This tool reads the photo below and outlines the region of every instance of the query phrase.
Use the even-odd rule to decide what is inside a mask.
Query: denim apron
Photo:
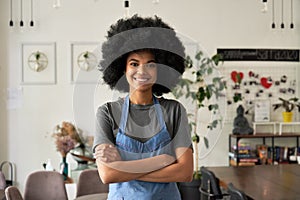
[[[125,135],[125,130],[128,116],[129,108],[129,95],[125,99],[122,109],[122,113],[118,132],[116,138],[116,145],[123,160],[136,160],[151,157],[162,154],[166,153],[171,154],[171,139],[170,135],[167,130],[165,122],[163,118],[163,114],[159,103],[157,99],[153,96],[154,104],[157,117],[161,128],[159,132],[150,139],[143,143],[130,137]],[[126,182],[116,183],[109,184],[109,189],[108,200],[179,200],[181,199],[179,191],[175,182],[168,183],[158,182],[148,182],[136,180]]]

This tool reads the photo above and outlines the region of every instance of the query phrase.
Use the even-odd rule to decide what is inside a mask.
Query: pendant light
[[[33,0],[31,0],[31,15],[30,26],[33,27],[34,26],[33,15]]]
[[[284,15],[284,0],[281,0],[281,5],[282,3],[281,8],[281,28],[284,29],[284,19],[283,21]]]
[[[12,27],[14,23],[13,24],[12,15],[13,15],[12,10],[13,10],[12,7],[12,0],[10,0],[10,17],[9,26],[11,26]]]
[[[60,0],[53,0],[53,8],[60,8],[61,7],[61,3]]]
[[[130,1],[126,0],[124,2],[125,13],[125,17],[129,17],[129,2]]]
[[[271,27],[274,29],[276,27],[275,22],[275,4],[274,0],[272,0],[272,23]]]
[[[262,0],[263,4],[263,7],[261,11],[264,13],[266,13],[268,10],[267,4],[267,0]]]
[[[23,0],[19,1],[21,2],[20,5],[20,19],[21,17],[20,22],[20,26],[23,27],[24,26],[23,17]]]
[[[290,28],[293,29],[294,28],[293,17],[293,0],[291,0],[291,21]]]

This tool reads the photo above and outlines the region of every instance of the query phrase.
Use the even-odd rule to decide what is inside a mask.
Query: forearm
[[[191,181],[193,172],[193,162],[192,151],[193,150],[184,148],[179,150],[178,154],[180,154],[180,156],[178,156],[177,162],[174,163],[161,169],[143,175],[138,178],[138,180],[146,181],[151,182],[187,182]]]
[[[106,163],[99,160],[97,160],[98,170],[101,178],[103,182],[108,183],[118,182],[122,182],[139,179],[141,177],[153,171],[158,170],[164,167],[169,165],[174,162],[174,158],[170,156],[166,155],[160,155],[158,156],[157,156],[140,160],[124,161],[115,161],[110,163]]]

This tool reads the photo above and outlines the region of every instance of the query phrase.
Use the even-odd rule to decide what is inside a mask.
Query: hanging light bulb
[[[275,7],[274,0],[272,0],[272,23],[271,27],[274,29],[276,27],[275,22]]]
[[[266,13],[268,10],[267,4],[267,0],[262,0],[263,4],[263,7],[261,11],[264,13]]]
[[[34,26],[33,15],[33,0],[31,0],[31,15],[30,26],[33,27]]]
[[[10,17],[9,26],[11,26],[12,27],[14,23],[13,24],[12,15],[13,15],[12,10],[12,0],[10,0]]]
[[[53,0],[53,8],[60,8],[61,7],[61,3],[60,0]]]
[[[284,29],[284,19],[283,21],[284,17],[284,2],[285,1],[281,0],[281,5],[282,3],[281,7],[282,5],[281,10],[282,8],[281,13],[281,28]]]
[[[23,17],[23,1],[21,0],[20,11],[20,16],[21,18],[20,23],[20,27],[23,27],[24,26]]]
[[[291,0],[291,21],[290,28],[293,29],[294,28],[293,17],[293,0]]]
[[[129,2],[130,1],[126,0],[124,2],[125,13],[125,17],[129,17]]]

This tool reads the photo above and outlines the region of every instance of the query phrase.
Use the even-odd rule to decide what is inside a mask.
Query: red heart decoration
[[[234,83],[241,83],[242,80],[244,75],[242,72],[232,71],[231,74],[231,79],[232,79]]]
[[[272,81],[269,81],[269,79],[265,77],[262,77],[260,81],[262,86],[267,89],[271,87],[272,85]]]

